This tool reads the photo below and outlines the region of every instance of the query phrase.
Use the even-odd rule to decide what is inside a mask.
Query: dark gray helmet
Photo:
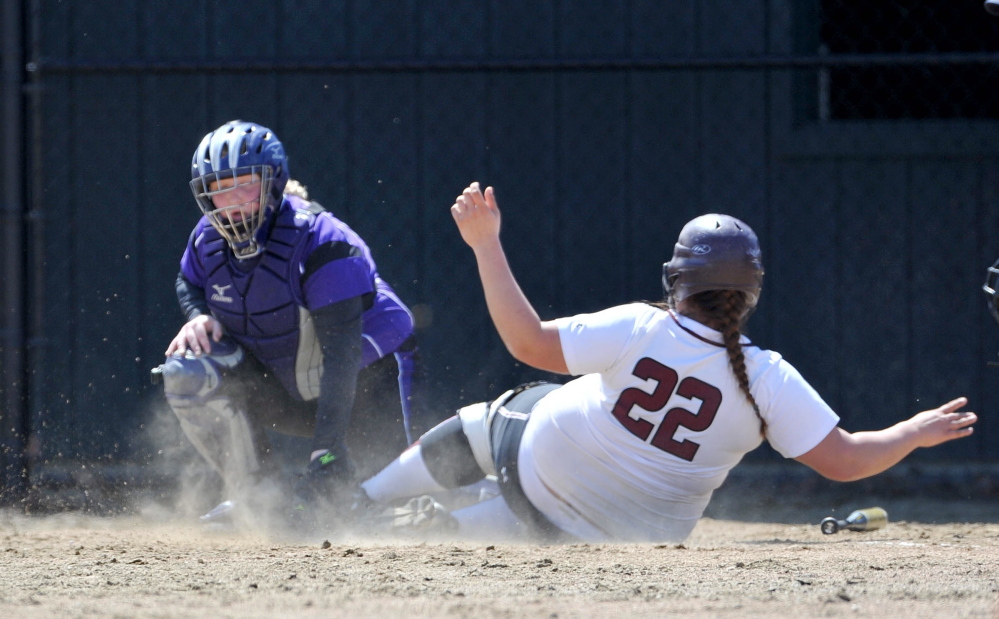
[[[721,214],[707,214],[696,218],[686,224],[682,229],[671,260],[663,265],[663,286],[668,301],[674,305],[690,295],[712,290],[739,290],[747,293],[748,308],[754,307],[759,299],[764,271],[761,260],[761,252],[756,234],[748,225],[736,218]]]

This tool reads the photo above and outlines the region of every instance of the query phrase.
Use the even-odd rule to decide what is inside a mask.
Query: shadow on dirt
[[[999,523],[999,510],[994,509],[999,497],[999,467],[984,465],[899,465],[884,473],[858,482],[842,483],[828,481],[804,466],[781,464],[745,464],[734,468],[726,482],[716,492],[704,515],[716,519],[789,524],[816,524],[828,516],[843,517],[856,509],[879,506],[887,510],[891,521],[905,521],[931,524],[968,522]]]

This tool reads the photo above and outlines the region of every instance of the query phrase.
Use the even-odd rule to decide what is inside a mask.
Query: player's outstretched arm
[[[482,192],[478,182],[473,182],[456,200],[450,211],[464,240],[472,249],[476,258],[490,316],[509,352],[518,360],[539,369],[559,373],[568,373],[561,346],[557,326],[551,322],[543,322],[520,288],[511,271],[499,238],[501,218],[493,187],[488,187]]]
[[[849,433],[836,426],[817,446],[796,459],[826,477],[836,481],[855,481],[883,472],[900,461],[918,447],[931,447],[955,439],[970,436],[978,416],[972,412],[959,412],[960,408],[967,404],[967,398],[960,397],[937,408],[921,412],[911,418],[879,431]]]

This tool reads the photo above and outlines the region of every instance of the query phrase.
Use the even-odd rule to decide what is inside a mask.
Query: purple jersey
[[[192,284],[203,289],[211,313],[223,324],[226,333],[250,352],[274,373],[291,394],[304,400],[312,400],[319,396],[322,356],[310,313],[330,304],[360,296],[364,300],[362,358],[362,367],[396,351],[414,332],[413,316],[388,284],[381,280],[367,245],[350,227],[325,211],[316,212],[311,203],[287,194],[278,212],[263,255],[240,263],[228,252],[226,242],[204,217],[199,221],[181,261],[181,273]]]

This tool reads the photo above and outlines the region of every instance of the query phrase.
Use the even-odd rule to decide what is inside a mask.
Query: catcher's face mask
[[[257,235],[267,216],[269,208],[260,206],[267,204],[273,177],[272,169],[268,166],[250,166],[222,172],[213,172],[191,180],[190,185],[201,210],[223,238],[227,241],[238,258],[252,257],[260,251]]]

